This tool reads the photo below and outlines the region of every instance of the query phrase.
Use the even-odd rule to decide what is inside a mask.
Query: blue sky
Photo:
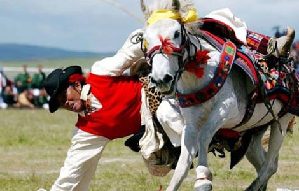
[[[143,17],[137,0],[37,0],[0,0],[0,43],[20,43],[55,47],[73,50],[79,50],[99,52],[105,52],[116,51],[122,44],[130,32],[137,28],[142,28],[144,24],[140,21]],[[269,35],[274,35],[273,27],[277,25],[283,28],[289,25],[294,27],[299,32],[299,0],[212,0],[208,1],[200,0],[194,0],[201,17],[216,9],[227,7],[231,9],[236,16],[244,20],[247,24],[249,29],[254,30]],[[127,10],[131,14],[126,14]]]

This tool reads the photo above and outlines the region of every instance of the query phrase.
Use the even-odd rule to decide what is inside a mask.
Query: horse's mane
[[[154,11],[163,9],[168,10],[174,10],[179,11],[182,17],[185,17],[189,10],[194,9],[196,9],[194,4],[192,0],[141,0],[141,7],[145,17],[145,20],[147,20]],[[175,3],[176,5],[176,6],[174,5]]]

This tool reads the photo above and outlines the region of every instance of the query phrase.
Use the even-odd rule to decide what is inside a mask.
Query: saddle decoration
[[[185,17],[181,17],[183,16],[177,11],[171,10],[167,10],[163,9],[154,11],[148,19],[147,22],[148,26],[149,26],[155,23],[159,20],[164,19],[172,19],[177,20],[183,23],[188,23],[193,22],[198,20],[198,16],[197,11],[194,7],[193,9],[190,9]]]
[[[194,93],[188,94],[182,94],[178,92],[176,93],[180,106],[184,108],[192,106],[206,102],[208,100],[218,93],[221,88],[226,80],[227,77],[231,70],[233,62],[235,58],[237,48],[236,47],[230,40],[223,45],[222,53],[221,51],[219,64],[217,68],[214,76],[207,86]]]

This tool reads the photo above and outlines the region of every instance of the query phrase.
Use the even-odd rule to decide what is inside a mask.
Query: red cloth
[[[109,76],[101,76],[93,74],[89,74],[87,79],[87,83],[91,85],[91,92],[101,103],[103,107],[99,110],[83,117],[78,115],[78,119],[76,126],[80,129],[95,135],[103,136],[110,139],[121,138],[137,132],[140,128],[141,124],[141,117],[140,113],[141,105],[141,89],[142,85],[138,80],[133,77],[125,76],[119,76],[115,77]]]

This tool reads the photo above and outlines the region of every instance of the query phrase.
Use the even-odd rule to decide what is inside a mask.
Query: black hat
[[[51,113],[55,112],[59,107],[60,105],[58,100],[57,99],[57,95],[63,90],[68,87],[69,84],[68,79],[72,74],[83,74],[82,70],[80,66],[70,66],[64,69],[56,69],[49,74],[45,80],[43,84],[44,87],[47,93],[50,97],[49,104],[49,109]]]

